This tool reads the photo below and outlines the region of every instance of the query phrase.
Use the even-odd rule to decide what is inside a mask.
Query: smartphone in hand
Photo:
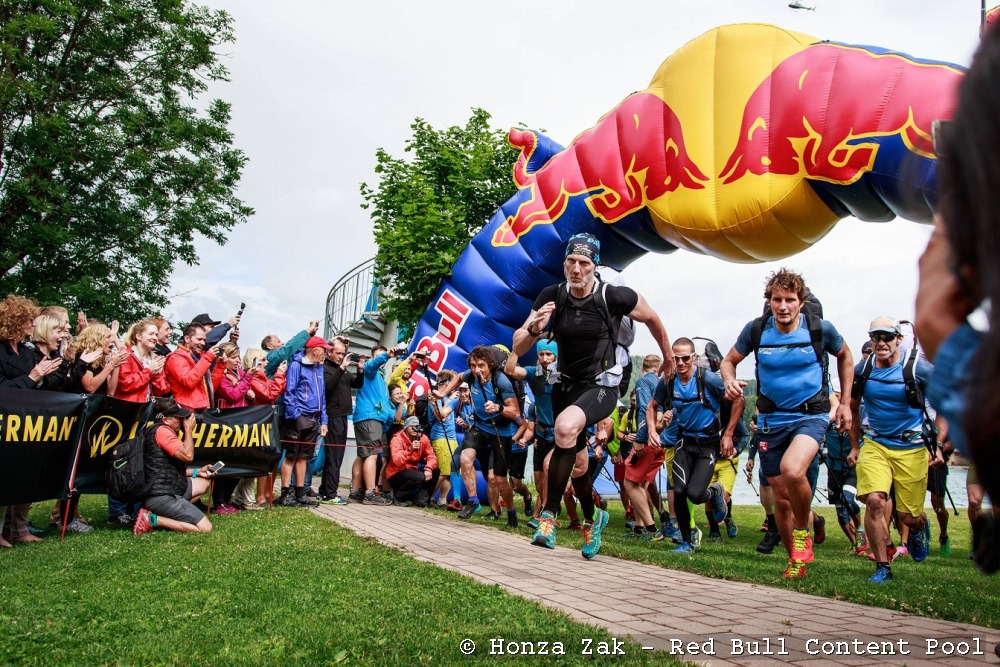
[[[209,472],[216,473],[225,466],[224,462],[219,461],[209,467]]]

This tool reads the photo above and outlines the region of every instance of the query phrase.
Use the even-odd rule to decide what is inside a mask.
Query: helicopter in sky
[[[789,6],[787,7],[798,10],[803,9],[801,10],[815,11],[815,6],[812,7],[806,6],[797,0],[795,0],[787,5]]]

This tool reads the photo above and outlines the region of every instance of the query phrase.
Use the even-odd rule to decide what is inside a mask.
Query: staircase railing
[[[357,322],[378,312],[379,306],[379,289],[374,274],[375,259],[371,258],[347,272],[331,289],[327,297],[325,329],[325,336],[329,338],[342,332]]]

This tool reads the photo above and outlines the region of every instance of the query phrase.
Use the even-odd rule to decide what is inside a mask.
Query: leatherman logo
[[[110,416],[104,415],[98,418],[92,425],[88,432],[88,440],[90,444],[90,454],[91,458],[105,453],[117,444],[121,440],[124,429],[121,423],[116,419]]]

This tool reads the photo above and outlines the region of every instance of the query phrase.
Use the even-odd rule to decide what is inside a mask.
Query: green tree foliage
[[[389,318],[411,331],[470,239],[480,230],[493,214],[516,190],[511,175],[516,153],[506,141],[506,132],[490,128],[490,114],[478,107],[464,127],[455,126],[439,131],[418,117],[411,126],[414,135],[404,145],[410,159],[394,157],[381,148],[377,152],[377,190],[362,183],[363,208],[371,211],[377,250],[375,276],[384,287],[382,308]]]
[[[218,99],[195,106],[195,99],[211,83],[228,77],[213,48],[234,40],[230,16],[179,0],[37,0],[0,2],[0,160],[0,293],[17,292],[36,297],[43,304],[62,304],[102,318],[128,320],[151,314],[166,303],[169,276],[176,262],[197,263],[194,241],[198,234],[223,244],[227,232],[254,212],[234,195],[246,157],[231,146],[230,106]]]

